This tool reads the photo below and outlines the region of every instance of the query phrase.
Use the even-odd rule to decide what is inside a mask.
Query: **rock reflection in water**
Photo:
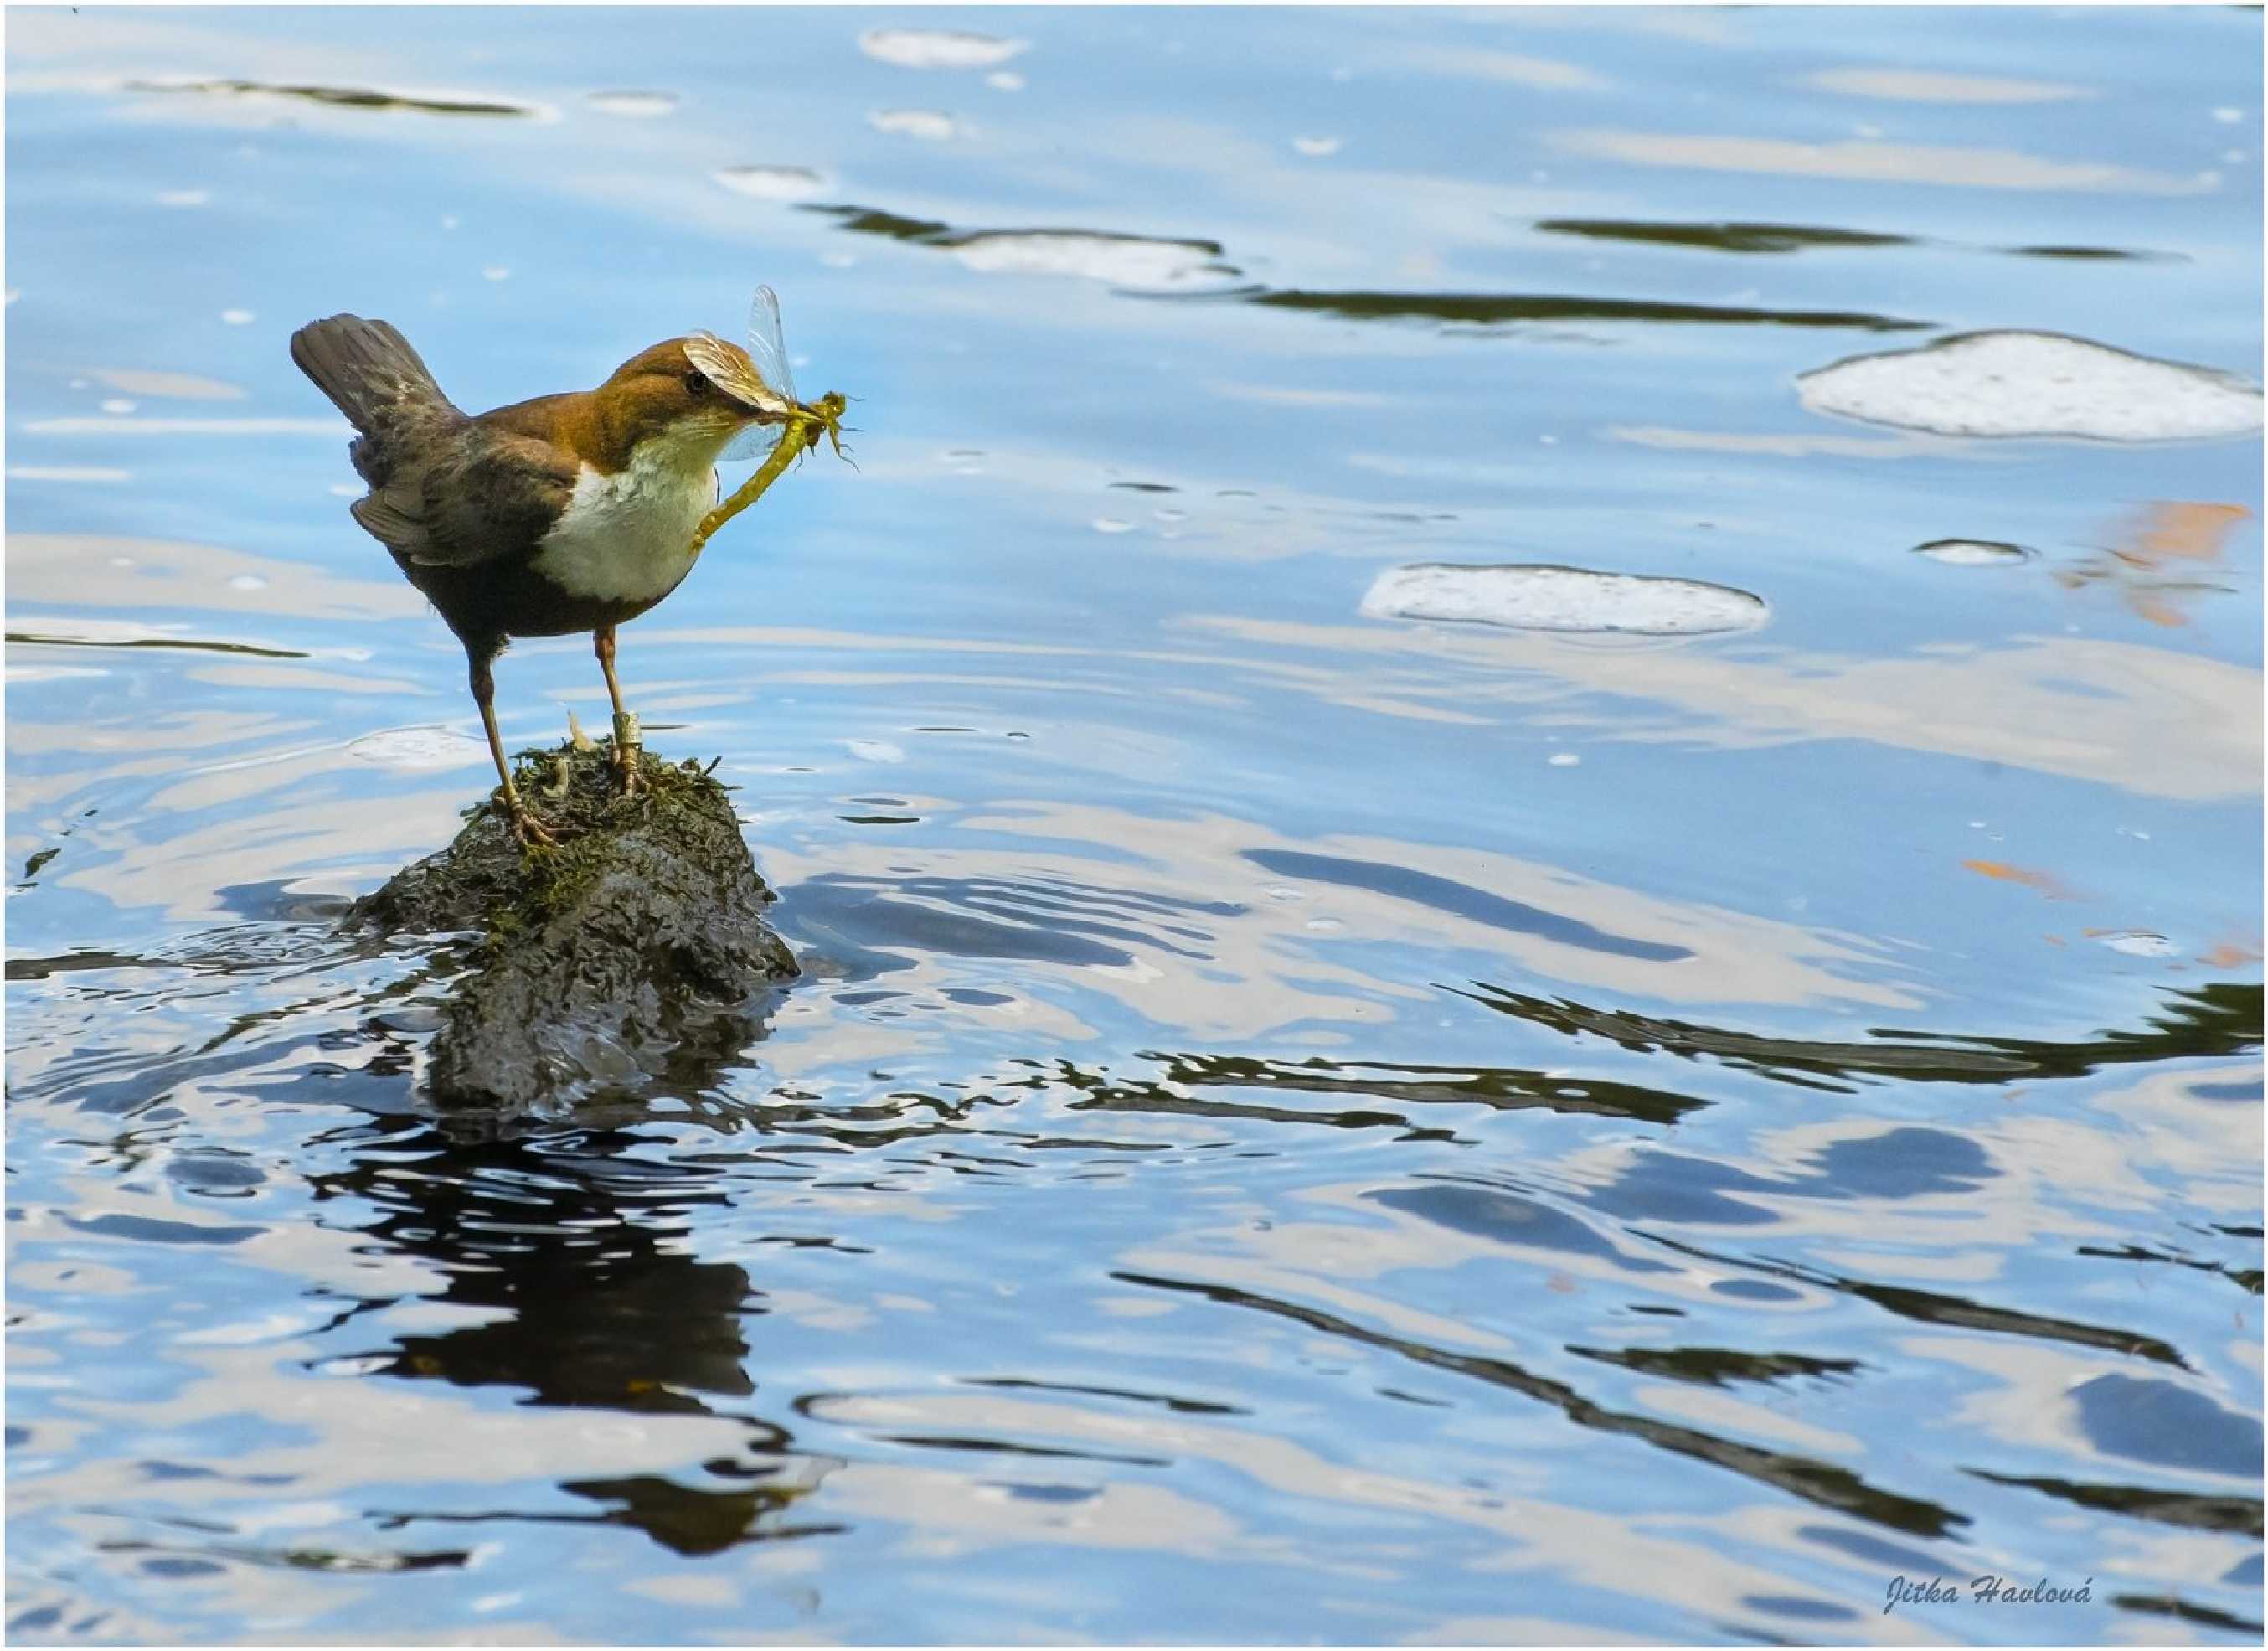
[[[682,1251],[688,1207],[725,1201],[709,1178],[644,1163],[636,1172],[610,1158],[623,1145],[599,1132],[550,1144],[456,1145],[433,1134],[406,1127],[344,1170],[314,1177],[317,1198],[367,1200],[380,1214],[358,1230],[384,1248],[431,1264],[447,1283],[429,1307],[453,1308],[475,1321],[437,1334],[409,1334],[364,1355],[362,1380],[443,1381],[455,1387],[524,1389],[520,1404],[661,1417],[724,1417],[746,1427],[740,1450],[671,1472],[562,1480],[560,1489],[602,1506],[596,1516],[504,1509],[469,1514],[390,1509],[381,1522],[392,1525],[561,1520],[623,1524],[682,1554],[712,1553],[742,1542],[821,1534],[835,1526],[795,1524],[788,1515],[832,1464],[797,1450],[789,1429],[756,1412],[749,1338],[764,1323],[762,1295],[739,1264],[696,1260]]]

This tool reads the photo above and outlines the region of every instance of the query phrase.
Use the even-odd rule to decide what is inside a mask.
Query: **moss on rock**
[[[437,1103],[452,1108],[557,1114],[583,1100],[651,1086],[655,1079],[725,1061],[757,1036],[755,1009],[768,988],[798,973],[792,954],[762,916],[774,896],[756,872],[724,787],[691,762],[674,765],[640,751],[638,792],[616,796],[607,748],[571,745],[519,754],[514,778],[524,798],[563,839],[558,847],[526,851],[484,803],[447,848],[408,867],[351,908],[347,924],[387,933],[474,934],[429,1053],[426,1086]]]

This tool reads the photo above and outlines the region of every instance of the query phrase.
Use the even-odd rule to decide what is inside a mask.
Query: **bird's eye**
[[[707,394],[712,387],[711,381],[705,374],[697,370],[692,370],[683,374],[683,382],[688,392],[697,398]]]

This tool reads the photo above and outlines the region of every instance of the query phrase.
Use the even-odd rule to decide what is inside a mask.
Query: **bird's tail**
[[[350,448],[354,467],[374,489],[384,484],[394,467],[404,437],[438,424],[454,424],[464,416],[450,403],[414,349],[391,323],[343,313],[303,326],[289,343],[293,361],[350,420],[361,437]]]

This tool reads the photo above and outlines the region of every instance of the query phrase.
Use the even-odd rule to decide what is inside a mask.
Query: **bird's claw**
[[[504,809],[509,831],[526,848],[556,847],[560,840],[557,835],[546,826],[530,811],[521,805],[507,804]]]

